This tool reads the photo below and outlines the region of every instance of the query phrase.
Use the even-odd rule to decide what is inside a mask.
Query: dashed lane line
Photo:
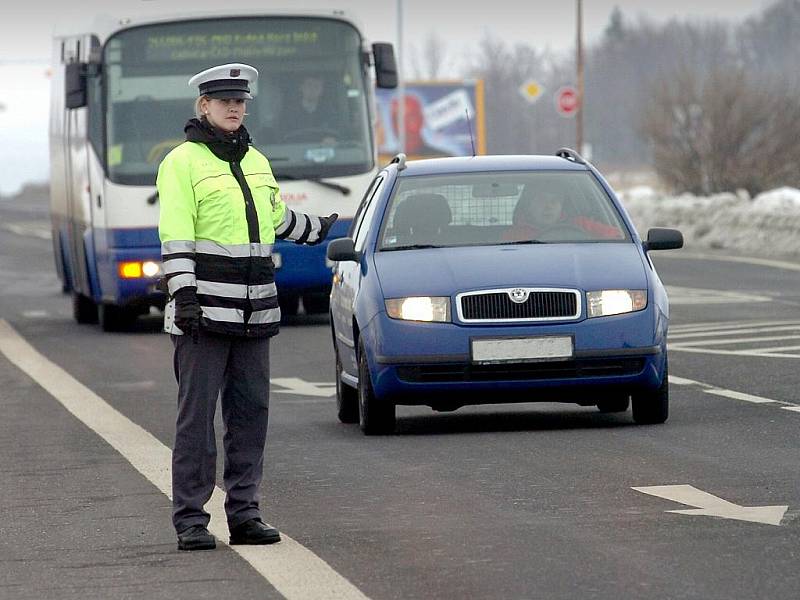
[[[171,450],[150,433],[123,415],[60,367],[38,352],[4,320],[0,318],[0,353],[34,380],[77,418],[106,441],[164,494],[171,498]],[[334,599],[351,600],[367,600],[365,595],[318,556],[282,532],[282,542],[269,546],[230,546],[232,550],[243,558],[281,594],[288,600]],[[212,516],[209,528],[223,545],[228,535],[223,504],[224,492],[216,486],[207,508]]]
[[[714,395],[747,402],[757,404],[773,405],[782,409],[800,413],[800,404],[779,400],[772,399],[733,390],[718,387],[695,380],[669,375],[669,383],[674,385],[695,386],[702,388],[702,392]]]

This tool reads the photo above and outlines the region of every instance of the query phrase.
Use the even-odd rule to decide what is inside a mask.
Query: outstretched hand
[[[338,213],[333,213],[326,217],[320,217],[321,226],[319,234],[316,240],[307,245],[316,245],[322,242],[327,236],[331,228],[338,218]]]

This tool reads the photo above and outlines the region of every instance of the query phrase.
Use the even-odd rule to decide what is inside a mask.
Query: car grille
[[[413,383],[492,381],[510,381],[560,379],[577,379],[604,376],[624,376],[635,375],[641,372],[645,364],[645,359],[641,357],[600,358],[530,363],[510,363],[485,365],[456,363],[406,366],[396,367],[399,380]]]
[[[575,319],[580,315],[580,293],[576,290],[563,290],[520,288],[511,288],[502,290],[488,290],[484,292],[470,292],[459,295],[458,300],[461,320],[465,322],[474,321],[543,320]],[[511,300],[515,294],[517,298],[524,297],[522,302]]]

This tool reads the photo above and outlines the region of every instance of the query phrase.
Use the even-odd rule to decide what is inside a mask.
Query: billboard
[[[472,140],[470,134],[470,120],[474,139],[475,154],[485,154],[485,135],[483,81],[478,80],[466,81],[411,81],[405,83],[404,103],[405,113],[405,152],[410,159],[449,156],[469,156],[473,154]],[[376,136],[381,163],[385,163],[400,151],[398,126],[400,103],[398,89],[376,89],[377,125]]]

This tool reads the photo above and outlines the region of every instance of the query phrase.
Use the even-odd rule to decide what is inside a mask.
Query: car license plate
[[[573,355],[573,340],[571,336],[540,336],[542,337],[486,339],[472,339],[472,361],[479,363],[508,362],[517,362],[570,359]]]

